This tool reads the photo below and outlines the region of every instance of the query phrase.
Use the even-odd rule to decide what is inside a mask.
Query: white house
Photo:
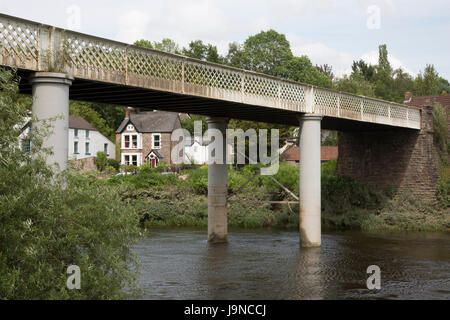
[[[103,151],[107,154],[107,158],[115,159],[115,144],[103,135],[94,127],[88,122],[80,116],[69,116],[69,160],[78,160],[96,157],[97,152]]]
[[[203,144],[200,144],[199,139],[193,139],[190,137],[185,137],[184,155],[186,162],[201,165],[208,163],[208,145],[204,140]],[[228,161],[232,161],[234,157],[234,149],[232,144],[228,142],[227,147],[227,157]]]

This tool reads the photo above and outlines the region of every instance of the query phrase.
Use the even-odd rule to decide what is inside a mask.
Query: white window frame
[[[130,157],[130,162],[132,161],[132,157],[135,156],[137,156],[137,165],[139,168],[142,164],[142,153],[122,153],[121,156],[121,165],[126,165],[125,161],[125,157],[128,156]]]
[[[127,126],[127,131],[134,131],[135,129],[134,125],[130,124],[128,125]]]
[[[162,148],[162,141],[161,143],[162,138],[162,134],[160,133],[155,133],[153,134],[152,135],[152,149],[154,149],[158,150]],[[155,145],[155,136],[159,136],[159,145],[157,148]]]
[[[80,154],[79,149],[79,143],[78,141],[74,141],[74,154]]]
[[[91,155],[91,147],[90,142],[85,142],[85,155]]]
[[[121,139],[121,148],[127,150],[133,150],[142,149],[142,134],[136,133],[123,133]],[[137,136],[137,147],[135,148],[132,147],[132,136]],[[128,136],[129,138],[129,142],[130,144],[128,148],[125,147],[125,137]]]

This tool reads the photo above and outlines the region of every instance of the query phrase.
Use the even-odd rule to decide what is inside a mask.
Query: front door
[[[156,168],[156,159],[152,158],[154,159],[151,159],[151,166],[152,168]]]

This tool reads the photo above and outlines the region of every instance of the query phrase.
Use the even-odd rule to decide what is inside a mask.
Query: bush
[[[337,162],[337,160],[331,160],[326,162],[321,165],[321,173],[322,177],[327,176],[334,176],[336,172]]]
[[[107,159],[106,164],[106,166],[111,167],[112,167],[117,171],[121,170],[120,169],[120,162],[114,159]]]
[[[433,114],[434,136],[435,141],[438,145],[444,159],[448,151],[448,143],[447,139],[448,131],[448,127],[447,116],[445,108],[438,104],[434,107]]]
[[[99,170],[99,171],[103,171],[107,165],[107,156],[105,152],[97,152],[97,156],[95,161],[96,165]]]
[[[46,150],[41,149],[42,134],[32,130],[33,156],[21,152],[16,142],[24,121],[27,111],[18,94],[18,80],[11,72],[0,70],[0,274],[0,299],[105,299],[124,298],[136,292],[136,258],[130,250],[139,237],[138,217],[133,207],[120,199],[121,189],[100,184],[95,175],[87,176],[61,174],[55,175],[52,168],[45,164]],[[67,268],[71,265],[78,265],[81,270],[81,290],[68,290],[66,286],[67,276]]]

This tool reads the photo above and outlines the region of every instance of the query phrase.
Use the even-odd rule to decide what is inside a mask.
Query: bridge
[[[63,119],[54,121],[54,134],[47,138],[46,144],[54,148],[54,155],[48,161],[58,163],[62,169],[66,168],[68,141],[68,103],[70,99],[197,114],[209,116],[208,126],[225,132],[228,118],[232,118],[300,126],[300,149],[309,151],[300,154],[300,230],[302,246],[320,246],[320,128],[352,132],[398,132],[419,133],[422,128],[422,114],[420,109],[390,102],[331,90],[286,80],[267,75],[144,48],[84,34],[6,15],[0,13],[0,65],[17,69],[22,79],[20,87],[22,92],[33,95],[33,113],[39,119],[46,119],[63,114]],[[227,166],[223,164],[209,165],[208,213],[209,217],[208,235],[211,241],[225,240],[227,235],[226,200]]]

